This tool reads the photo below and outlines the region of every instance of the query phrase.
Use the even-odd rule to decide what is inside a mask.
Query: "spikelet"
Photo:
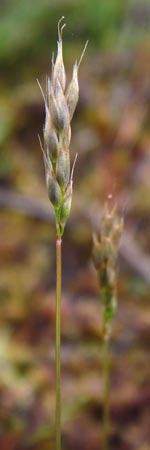
[[[57,180],[63,191],[64,191],[67,186],[69,182],[70,174],[70,164],[69,153],[65,151],[61,148],[58,155],[56,166],[56,174]]]
[[[60,217],[61,225],[64,226],[69,215],[71,207],[72,199],[72,183],[69,183],[69,184],[65,193],[63,205],[62,206],[61,213]]]
[[[58,207],[62,199],[62,196],[60,187],[56,179],[54,174],[53,173],[52,177],[48,177],[47,185],[48,195],[51,202],[54,207]]]
[[[39,81],[38,82],[44,101],[45,107],[44,143],[44,150],[40,140],[40,144],[43,154],[45,167],[46,183],[49,199],[54,207],[57,232],[57,234],[59,229],[59,235],[62,236],[66,222],[68,218],[70,211],[72,199],[73,174],[76,158],[75,159],[71,173],[70,172],[70,153],[69,148],[71,137],[71,128],[70,124],[79,98],[78,70],[87,45],[87,42],[81,56],[78,64],[74,63],[72,79],[66,93],[66,76],[63,58],[63,52],[62,33],[65,26],[62,22],[64,18],[64,16],[58,21],[58,31],[57,54],[55,61],[53,56],[52,59],[52,70],[51,77],[47,77],[46,88],[46,97],[44,94]]]
[[[73,72],[72,79],[68,87],[68,89],[66,95],[67,104],[69,112],[70,117],[70,121],[71,121],[73,116],[78,102],[79,94],[78,74],[78,67],[76,62],[73,68]]]
[[[81,63],[83,57],[87,46],[88,45],[88,41],[87,41],[84,48],[80,58],[79,63],[76,62],[73,67],[73,72],[72,79],[68,87],[66,95],[67,104],[70,116],[70,121],[71,121],[73,116],[78,102],[79,96],[79,92],[78,73],[79,67]]]
[[[65,91],[66,83],[66,76],[64,64],[63,59],[62,37],[62,32],[65,26],[65,24],[60,27],[60,25],[62,21],[64,18],[64,16],[62,16],[58,23],[58,40],[57,44],[58,48],[57,51],[57,55],[55,63],[53,66],[52,79],[52,80],[54,88],[56,83],[58,80],[62,88],[63,92]]]
[[[69,113],[64,94],[63,93],[61,86],[58,80],[57,80],[55,88],[55,92],[52,85],[50,85],[48,93],[49,98],[50,110],[50,114],[52,119],[53,125],[56,128],[57,132],[60,132],[67,128],[68,125],[69,127]]]
[[[58,154],[59,146],[58,138],[57,135],[56,131],[52,126],[52,122],[50,116],[50,114],[45,124],[44,132],[44,136],[45,144],[47,151],[47,153],[52,162],[56,162]]]

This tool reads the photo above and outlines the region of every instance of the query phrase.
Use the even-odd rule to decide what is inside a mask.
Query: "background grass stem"
[[[106,335],[103,340],[103,351],[104,371],[104,389],[103,408],[103,450],[109,450],[109,435],[110,429],[109,404],[110,384],[110,364],[109,345],[109,337]]]

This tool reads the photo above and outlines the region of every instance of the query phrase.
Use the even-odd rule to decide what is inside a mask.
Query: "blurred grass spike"
[[[93,261],[96,269],[98,273],[98,277],[100,285],[101,296],[104,309],[104,334],[108,332],[110,327],[110,322],[115,312],[114,307],[114,298],[116,298],[116,281],[117,277],[116,270],[116,262],[118,251],[119,242],[123,231],[123,219],[117,214],[116,203],[110,208],[107,201],[104,206],[103,211],[101,223],[101,230],[99,234],[93,233]]]
[[[116,203],[110,209],[110,205],[106,202],[103,209],[101,224],[101,229],[98,234],[94,233],[93,236],[93,262],[98,274],[98,278],[100,287],[100,292],[103,308],[103,329],[102,331],[104,352],[103,356],[104,358],[104,391],[103,414],[103,450],[109,450],[109,435],[110,431],[109,414],[109,394],[110,372],[109,344],[111,329],[111,322],[112,318],[116,312],[117,304],[117,276],[116,263],[119,243],[123,230],[123,220],[117,213]],[[111,193],[108,197],[108,201],[112,200],[112,196]]]

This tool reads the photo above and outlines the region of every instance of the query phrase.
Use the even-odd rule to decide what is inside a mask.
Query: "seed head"
[[[62,17],[58,23],[58,33],[57,52],[56,61],[52,56],[52,70],[51,77],[47,77],[46,88],[46,97],[44,94],[39,81],[38,83],[44,100],[45,108],[44,142],[44,150],[40,139],[40,145],[43,153],[45,168],[46,182],[49,198],[53,206],[54,206],[57,231],[59,230],[60,236],[62,236],[66,222],[68,218],[70,211],[72,199],[73,174],[76,158],[74,162],[72,171],[70,173],[70,153],[69,148],[71,137],[71,128],[70,124],[79,98],[78,69],[87,45],[87,42],[82,54],[79,63],[75,63],[73,69],[73,76],[66,93],[66,76],[63,58],[63,52],[62,31],[66,24],[62,24],[64,17]]]

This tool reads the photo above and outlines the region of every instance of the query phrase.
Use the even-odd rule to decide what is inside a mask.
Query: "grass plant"
[[[111,321],[116,311],[117,303],[116,281],[117,277],[116,268],[116,262],[119,242],[123,229],[123,220],[117,214],[115,205],[111,210],[107,203],[103,211],[100,235],[93,234],[93,261],[98,274],[100,288],[100,292],[103,308],[103,328],[102,332],[103,342],[103,378],[104,382],[103,407],[103,450],[109,450],[110,423],[109,416],[110,378],[110,357],[109,346],[111,334]]]
[[[56,450],[61,450],[61,358],[61,295],[62,273],[62,260],[61,255],[62,239],[66,223],[70,213],[72,199],[73,183],[73,175],[77,154],[71,170],[70,165],[70,151],[69,149],[71,137],[71,123],[77,104],[79,96],[78,71],[87,43],[80,58],[79,62],[74,64],[72,78],[66,90],[66,75],[63,58],[62,32],[65,25],[63,16],[58,23],[58,42],[57,55],[54,62],[54,55],[52,58],[52,70],[51,77],[47,77],[46,86],[46,96],[38,80],[38,83],[41,90],[45,106],[44,143],[43,146],[39,136],[40,145],[43,155],[45,168],[46,184],[49,198],[54,208],[56,229],[56,350],[55,354],[56,366],[56,416],[55,420],[56,426]]]

